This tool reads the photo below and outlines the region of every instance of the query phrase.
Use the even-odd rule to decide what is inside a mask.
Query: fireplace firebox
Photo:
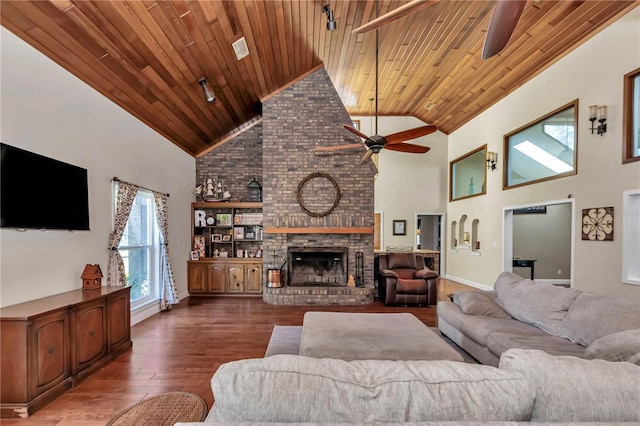
[[[288,247],[287,251],[288,277],[288,286],[320,286],[339,287],[346,286],[348,278],[348,248],[344,247],[318,248],[320,247]]]

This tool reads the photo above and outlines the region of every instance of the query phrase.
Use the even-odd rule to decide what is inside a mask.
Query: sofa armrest
[[[439,276],[436,272],[426,268],[418,270],[414,273],[414,277],[420,279],[425,279],[425,280],[438,278]]]
[[[397,273],[394,272],[388,269],[381,269],[379,272],[380,275],[386,278],[399,278],[397,274]]]

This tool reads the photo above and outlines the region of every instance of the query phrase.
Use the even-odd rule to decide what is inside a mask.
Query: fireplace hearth
[[[288,285],[295,287],[317,286],[324,287],[341,287],[347,285],[348,275],[348,248],[344,247],[321,248],[317,247],[290,247],[287,249],[288,271]]]

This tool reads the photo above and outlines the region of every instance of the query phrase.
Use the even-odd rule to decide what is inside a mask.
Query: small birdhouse
[[[83,289],[96,289],[101,287],[103,274],[102,273],[99,265],[97,264],[93,265],[87,264],[81,276],[82,281]]]

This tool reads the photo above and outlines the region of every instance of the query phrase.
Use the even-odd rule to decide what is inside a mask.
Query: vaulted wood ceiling
[[[350,114],[371,115],[374,94],[375,32],[354,36],[350,31],[376,17],[376,0],[357,1],[313,0],[158,1],[152,0],[118,1],[5,1],[1,1],[1,24],[190,154],[199,156],[261,119],[261,100],[323,64]],[[480,59],[482,46],[495,1],[448,1],[444,0],[380,29],[379,108],[380,115],[413,115],[449,134],[518,87],[628,11],[638,5],[640,1],[574,1],[530,0],[504,52],[485,61]],[[198,80],[207,77],[217,98],[214,104],[205,103]],[[250,55],[238,61],[231,45],[240,38],[245,37]],[[334,10],[338,29],[327,31],[327,16],[322,9],[326,3]],[[408,1],[380,0],[380,15]]]

